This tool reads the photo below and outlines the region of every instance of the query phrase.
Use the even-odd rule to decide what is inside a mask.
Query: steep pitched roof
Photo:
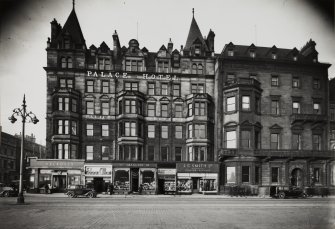
[[[196,21],[194,17],[193,16],[189,32],[185,46],[185,48],[183,49],[189,50],[192,45],[196,39],[199,39],[204,46],[205,46],[206,50],[208,50],[208,48],[204,40],[200,30]]]
[[[74,9],[73,8],[62,30],[62,34],[67,33],[71,36],[73,42],[77,43],[78,44],[85,44],[85,40],[79,23],[77,16]]]

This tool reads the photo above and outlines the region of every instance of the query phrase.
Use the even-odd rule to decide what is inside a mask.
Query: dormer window
[[[61,57],[60,61],[61,63],[61,68],[73,68],[73,64],[72,59],[71,57]]]
[[[232,57],[233,55],[234,57],[234,51],[232,50],[228,50],[228,56]]]
[[[297,56],[293,56],[293,61],[297,61],[298,57],[297,59]]]
[[[200,50],[201,52],[200,48],[200,45],[195,45],[195,55],[199,55],[201,54]]]
[[[272,59],[276,60],[274,59],[277,59],[277,57],[276,53],[272,53],[272,57],[271,55]]]
[[[255,58],[256,54],[255,51],[250,51],[250,56],[251,58]]]
[[[173,57],[174,62],[175,61],[179,61],[179,55],[178,54],[174,54]]]
[[[126,71],[143,71],[143,64],[142,60],[126,60]]]
[[[70,40],[68,39],[64,39],[64,48],[66,49],[70,49]]]

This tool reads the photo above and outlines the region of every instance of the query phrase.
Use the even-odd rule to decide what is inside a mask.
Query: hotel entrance
[[[131,191],[136,193],[139,192],[139,168],[132,168],[131,171],[131,178],[132,184],[131,182],[132,188],[132,190]]]
[[[192,192],[195,193],[199,193],[199,178],[197,177],[193,177],[192,180],[193,185],[192,185],[193,187],[192,190],[193,188]]]
[[[54,188],[56,192],[63,192],[66,188],[66,175],[53,175],[53,180],[52,185],[53,183],[53,190]]]

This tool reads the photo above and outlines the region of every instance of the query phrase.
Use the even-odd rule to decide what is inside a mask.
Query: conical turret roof
[[[85,44],[85,41],[81,28],[76,14],[74,8],[73,8],[62,30],[62,34],[67,33],[71,36],[73,42],[77,44]]]
[[[206,49],[207,51],[208,49],[208,48],[204,40],[198,25],[193,14],[193,16],[189,32],[185,46],[184,50],[185,49],[188,50],[192,45],[196,39],[199,39]]]

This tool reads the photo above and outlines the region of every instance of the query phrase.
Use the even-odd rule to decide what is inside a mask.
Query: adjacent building
[[[54,19],[51,23],[51,36],[47,43],[47,65],[45,69],[47,76],[47,160],[36,160],[32,163],[34,187],[38,188],[46,179],[56,189],[60,191],[72,184],[92,185],[99,193],[105,191],[111,182],[116,193],[140,192],[155,194],[178,190],[182,193],[214,193],[223,192],[231,186],[242,185],[255,188],[282,185],[306,186],[311,185],[330,186],[328,172],[333,155],[328,149],[327,139],[328,135],[328,79],[327,70],[330,65],[318,62],[315,42],[309,41],[301,50],[272,47],[243,46],[230,43],[225,46],[221,54],[214,54],[214,42],[215,34],[211,29],[205,38],[201,32],[193,15],[185,45],[176,50],[171,39],[154,52],[142,47],[136,39],[131,39],[126,46],[121,46],[117,32],[113,36],[113,48],[104,43],[87,46],[74,8],[63,27]]]
[[[14,135],[14,136],[4,132],[1,132],[0,149],[0,182],[8,185],[13,184],[18,184],[20,163],[21,145],[21,135]],[[36,157],[41,158],[45,157],[46,147],[40,144],[37,144],[34,135],[28,135],[25,137],[24,154],[24,163],[28,157]],[[28,182],[27,176],[25,179],[26,183]]]

